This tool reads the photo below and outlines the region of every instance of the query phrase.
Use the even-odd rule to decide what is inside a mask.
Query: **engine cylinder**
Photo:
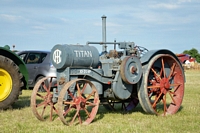
[[[60,45],[58,44],[53,47],[51,51],[51,58],[52,64],[53,64],[55,68],[59,69],[63,69],[67,67],[97,67],[97,66],[99,62],[99,53],[97,49],[93,46],[83,45]]]

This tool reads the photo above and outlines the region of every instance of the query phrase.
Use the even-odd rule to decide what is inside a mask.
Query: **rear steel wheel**
[[[53,113],[53,111],[57,113],[57,110],[55,106],[56,103],[52,101],[53,95],[51,91],[50,91],[53,86],[54,88],[54,85],[52,83],[54,78],[56,77],[47,77],[40,79],[36,84],[33,89],[33,91],[31,97],[31,106],[33,114],[37,117],[36,118],[42,121],[49,118],[51,122],[53,120],[53,116],[56,116]],[[45,92],[40,92],[38,91],[41,87],[44,88]],[[48,83],[48,88],[47,85],[47,81]]]
[[[161,115],[174,114],[178,111],[181,105],[183,99],[184,93],[184,73],[182,68],[178,60],[171,55],[167,54],[159,54],[152,58],[148,64],[143,68],[144,70],[143,77],[138,91],[138,95],[140,103],[145,112],[153,114]]]
[[[59,94],[58,101],[58,114],[62,122],[66,125],[78,124],[78,123],[82,124],[83,123],[85,125],[90,124],[95,117],[99,107],[99,97],[98,92],[96,88],[90,81],[83,79],[74,79],[76,80],[72,80],[65,85],[62,89]],[[76,121],[76,118],[78,118],[78,121]]]

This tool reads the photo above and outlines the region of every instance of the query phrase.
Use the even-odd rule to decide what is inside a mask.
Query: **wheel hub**
[[[76,108],[77,107],[85,108],[86,103],[85,100],[80,97],[78,98],[77,98],[74,100],[76,104]]]
[[[162,78],[164,79],[161,79],[160,83],[160,87],[161,91],[165,94],[167,93],[170,87],[170,84],[168,79],[166,78]]]
[[[85,104],[86,106],[85,102],[80,102],[80,106],[81,108],[85,108]]]
[[[9,73],[3,69],[0,69],[0,101],[2,101],[6,99],[10,94],[12,90],[12,79]]]
[[[47,99],[46,98],[47,103],[54,103],[52,102],[53,94],[49,93],[51,94],[48,94]]]

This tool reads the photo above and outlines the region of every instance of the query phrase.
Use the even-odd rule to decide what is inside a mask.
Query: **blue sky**
[[[137,0],[57,0],[0,0],[0,46],[9,45],[15,45],[17,50],[51,50],[52,47],[57,44],[81,44],[85,45],[87,41],[102,41],[102,21],[101,16],[106,14],[107,18],[106,20],[107,28],[107,41],[112,42],[115,38],[118,42],[127,41],[133,41],[137,45],[145,47],[150,50],[153,49],[168,49],[176,53],[181,53],[185,50],[190,50],[191,48],[195,48],[200,52],[200,0],[156,0],[152,1],[146,0],[141,1]],[[100,52],[102,47],[97,47]]]

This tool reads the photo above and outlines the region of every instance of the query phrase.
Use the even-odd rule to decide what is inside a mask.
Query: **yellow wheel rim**
[[[10,95],[12,88],[12,79],[9,73],[3,69],[0,68],[0,102],[4,100]]]

